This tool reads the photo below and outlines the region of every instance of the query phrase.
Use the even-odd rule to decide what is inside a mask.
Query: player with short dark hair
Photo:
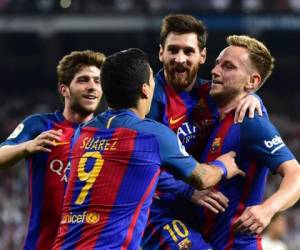
[[[70,148],[73,142],[73,137],[75,129],[82,123],[92,119],[95,112],[99,104],[102,94],[100,83],[100,69],[105,59],[104,54],[97,52],[87,50],[85,51],[75,51],[70,54],[63,57],[57,66],[58,88],[60,94],[64,102],[63,110],[52,113],[38,114],[31,115],[21,122],[10,136],[1,145],[0,152],[1,156],[0,163],[1,168],[11,166],[21,159],[26,158],[29,177],[29,186],[30,214],[28,230],[24,246],[24,248],[29,250],[40,249],[46,250],[51,249],[60,222],[62,205],[65,187],[67,180],[68,160]]]
[[[113,54],[108,57],[101,70],[101,80],[102,88],[110,109],[98,116],[76,132],[76,140],[71,155],[71,171],[64,201],[62,220],[53,249],[130,249],[134,250],[138,249],[148,216],[148,212],[155,189],[160,171],[160,166],[164,165],[176,175],[200,189],[209,187],[218,182],[222,177],[229,178],[237,174],[243,174],[234,163],[233,152],[223,155],[209,165],[199,163],[187,154],[177,137],[170,129],[159,123],[145,118],[150,109],[155,84],[151,68],[145,53],[138,49],[130,49]]]

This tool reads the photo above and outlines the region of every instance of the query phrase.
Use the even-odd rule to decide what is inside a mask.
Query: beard
[[[99,105],[99,102],[98,105],[86,105],[83,103],[81,103],[81,101],[79,97],[75,97],[75,95],[73,95],[71,99],[72,99],[71,103],[70,104],[71,109],[77,113],[78,113],[83,116],[87,116],[91,114],[96,112]]]
[[[209,93],[209,95],[211,95],[218,105],[220,107],[226,105],[232,101],[233,100],[240,95],[241,95],[241,91],[239,89],[233,88],[229,88],[221,90],[214,91],[213,88],[212,88]]]
[[[195,80],[199,67],[199,66],[188,67],[183,65],[178,65],[172,66],[168,64],[164,64],[165,75],[167,83],[171,85],[176,91],[180,92],[185,90],[189,87],[194,84]],[[184,73],[184,75],[180,76],[179,76],[175,73],[180,72]]]

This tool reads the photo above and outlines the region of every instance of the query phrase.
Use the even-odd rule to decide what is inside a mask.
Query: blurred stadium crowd
[[[71,5],[71,0],[0,0],[0,11],[13,14],[36,13],[60,13],[65,11],[60,8],[68,8],[68,12],[79,13],[85,13],[118,12],[135,12],[158,13],[164,11],[178,11],[182,12],[197,9],[201,11],[216,11],[220,12],[225,11],[230,11],[234,12],[239,11],[252,12],[273,11],[300,12],[300,2],[297,0],[277,0],[273,1],[269,0],[240,0],[236,1],[230,0],[213,0],[209,1],[203,0],[187,0],[183,1],[179,0],[100,0],[73,0]]]
[[[201,13],[201,11],[216,13],[221,12],[252,12],[256,13],[265,12],[291,13],[297,15],[300,11],[300,0],[241,0],[237,1],[229,0],[185,0],[100,0],[59,0],[0,0],[0,15],[47,14],[53,14],[68,13],[72,14],[125,13],[143,13],[158,14],[168,12],[187,12],[192,9]],[[46,72],[32,72],[32,79],[24,79],[21,83],[22,76],[13,76],[14,70],[8,71],[10,74],[3,77],[6,87],[1,86],[0,99],[1,110],[0,115],[0,138],[2,142],[23,118],[30,114],[37,113],[50,112],[58,108],[59,101],[55,91],[54,66],[56,62],[56,55],[52,55],[48,62],[43,58],[42,66],[38,65],[37,60],[42,60],[36,54],[45,49],[43,45],[48,44],[44,40],[42,45],[31,39],[27,39],[27,43],[35,42],[28,47],[23,44],[19,47],[9,46],[14,39],[20,37],[14,36],[7,39],[0,35],[0,50],[4,59],[0,65],[5,70],[10,68],[6,64],[14,64],[18,70],[22,67],[28,68],[35,68],[39,71],[39,67],[47,66],[46,75],[49,78],[47,84],[43,85],[44,79],[39,75]],[[16,250],[21,248],[22,243],[27,224],[28,201],[27,196],[27,176],[25,163],[21,162],[11,170],[0,171],[0,197],[1,201],[0,206],[0,250]],[[300,97],[300,91],[297,92],[297,84],[285,83],[286,72],[284,69],[282,75],[277,74],[268,81],[278,81],[271,87],[267,85],[258,93],[262,98],[274,123],[280,131],[287,144],[294,152],[298,160],[300,160],[300,115],[298,110]],[[288,245],[290,250],[300,250],[300,203],[285,213],[287,220],[288,228],[284,236],[284,240]],[[291,52],[278,62],[278,68],[291,67],[297,72],[296,61],[291,48],[287,48]],[[275,189],[278,182],[277,177],[272,176],[267,188],[267,195]],[[73,38],[65,38],[65,42],[58,55],[76,48],[73,42],[73,47],[67,48],[68,44]],[[21,85],[28,84],[28,88],[23,86],[20,88],[16,87],[13,92],[9,81],[10,77]],[[156,48],[146,49],[150,54],[150,58],[157,61]],[[31,66],[27,65],[27,61],[21,58],[28,56],[32,53]],[[36,90],[37,82],[31,86],[30,82],[34,77],[42,85]],[[11,57],[7,48],[18,49]],[[107,43],[111,50],[115,48],[110,38]],[[149,45],[146,41],[137,36],[137,39],[141,41],[145,47]],[[46,48],[51,49],[47,56],[53,51],[51,46],[58,46],[53,44]],[[103,49],[108,54],[112,52],[107,47]],[[215,46],[211,38],[208,46]],[[278,50],[281,51],[280,42],[277,40]],[[292,40],[294,34],[288,34],[289,39]],[[94,42],[90,49],[97,49]],[[88,47],[81,47],[77,43],[78,49],[85,49]],[[280,34],[274,37],[287,38]],[[52,87],[46,87],[52,80]],[[283,54],[275,51],[275,56]],[[131,44],[129,40],[122,45]],[[268,42],[274,41],[271,36]],[[288,84],[292,85],[289,92]],[[1,45],[1,41],[8,45]],[[98,47],[103,47],[103,42]],[[216,36],[210,34],[210,38]],[[1,75],[7,72],[1,71]],[[288,79],[294,79],[292,75]],[[206,76],[210,75],[206,71]],[[154,66],[155,70],[159,68]]]

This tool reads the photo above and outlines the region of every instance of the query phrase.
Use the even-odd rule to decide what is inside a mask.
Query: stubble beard
[[[240,91],[237,89],[228,89],[218,92],[213,93],[211,89],[209,93],[211,95],[219,107],[221,107],[225,106],[234,100],[240,95]]]
[[[99,104],[95,106],[93,105],[90,106],[88,105],[81,104],[80,100],[77,96],[75,99],[73,95],[73,100],[70,105],[73,112],[80,114],[83,117],[85,117],[95,113],[96,112],[99,105]]]
[[[184,77],[176,77],[175,70],[175,68],[170,66],[166,64],[164,64],[164,68],[166,72],[166,80],[168,84],[169,84],[178,92],[184,91],[195,82],[196,76],[198,72],[199,67],[195,67],[186,69],[186,76]]]

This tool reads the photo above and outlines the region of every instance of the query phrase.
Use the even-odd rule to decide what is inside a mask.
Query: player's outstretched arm
[[[50,130],[42,133],[35,138],[35,139],[14,145],[5,145],[0,148],[0,168],[6,168],[12,166],[20,160],[26,157],[31,154],[39,152],[51,152],[51,146],[56,146],[56,142],[60,142],[60,137],[62,132],[59,130]]]
[[[187,182],[188,182],[192,185],[198,189],[206,189],[215,185],[220,181],[223,177],[227,179],[231,178],[237,175],[246,175],[243,171],[239,169],[235,162],[236,153],[232,151],[228,153],[224,154],[219,157],[214,161],[209,164],[202,164],[198,163],[192,172],[192,174],[187,178]]]
[[[290,160],[281,164],[278,169],[279,174],[283,177],[280,185],[277,191],[264,202],[259,205],[248,207],[237,220],[234,225],[236,231],[251,233],[255,233],[260,234],[266,227],[270,222],[272,218],[277,212],[281,212],[295,204],[295,203],[300,197],[300,167],[299,163],[295,160]]]

